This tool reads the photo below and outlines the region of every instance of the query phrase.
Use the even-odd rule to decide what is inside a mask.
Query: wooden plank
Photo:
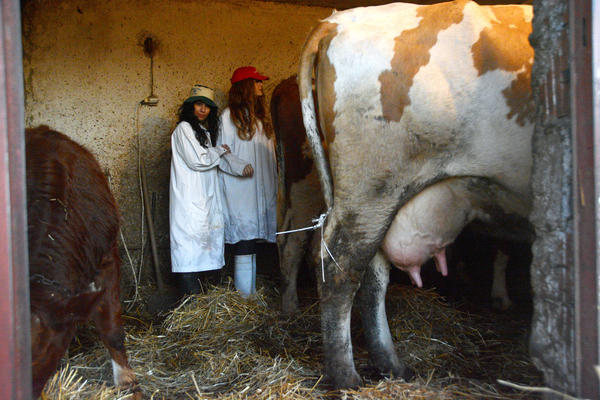
[[[592,40],[591,29],[592,25],[591,0],[570,0],[570,32],[572,128],[574,160],[574,182],[573,189],[575,220],[574,244],[575,248],[575,280],[576,350],[578,395],[587,398],[599,399],[598,378],[594,368],[598,363],[598,300],[597,285],[598,275],[596,255],[597,251],[596,222],[597,218],[596,195],[596,171],[599,167],[595,163],[594,150],[598,145],[594,137],[592,67]]]
[[[357,7],[371,6],[387,4],[393,2],[389,0],[258,0],[260,1],[264,1],[280,3],[287,3],[297,5],[331,8],[339,10],[347,9]],[[505,4],[532,4],[532,0],[475,0],[480,4],[484,5]],[[403,2],[426,5],[450,1],[448,0],[403,0]]]
[[[0,341],[0,364],[5,367],[0,369],[0,399],[30,400],[31,396],[31,370],[28,265],[27,254],[26,217],[25,160],[23,133],[24,129],[24,106],[20,12],[20,2],[16,0],[7,0],[1,2],[2,40],[0,51],[0,263],[0,330],[3,340]]]

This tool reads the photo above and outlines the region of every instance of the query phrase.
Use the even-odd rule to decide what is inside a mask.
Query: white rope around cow
[[[322,279],[324,283],[325,281],[324,265],[323,246],[331,258],[339,269],[342,270],[341,268],[332,254],[323,238],[323,227],[326,219],[331,209],[328,209],[327,212],[323,213],[316,219],[312,219],[313,225],[307,227],[291,230],[276,232],[276,235],[293,233],[310,230],[315,230],[320,228],[321,244],[320,254],[321,258],[321,263]]]

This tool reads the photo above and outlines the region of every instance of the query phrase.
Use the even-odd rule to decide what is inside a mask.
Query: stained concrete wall
[[[147,164],[149,193],[154,200],[153,212],[163,268],[168,272],[168,192],[170,153],[170,134],[176,123],[176,111],[194,83],[208,84],[216,89],[219,105],[224,105],[232,71],[239,66],[251,64],[270,77],[265,86],[267,97],[278,82],[296,72],[301,47],[310,30],[319,20],[331,14],[332,9],[242,0],[231,1],[149,0],[32,0],[24,2],[22,9],[26,111],[26,127],[46,124],[65,133],[91,150],[105,170],[110,174],[112,187],[121,209],[124,238],[137,266],[141,237],[142,216],[138,166],[138,154]],[[150,58],[143,53],[143,41],[150,36],[157,47],[153,60],[154,93],[159,99],[158,105],[154,107],[138,105],[151,92]],[[129,274],[127,254],[121,253],[125,260],[123,272]]]

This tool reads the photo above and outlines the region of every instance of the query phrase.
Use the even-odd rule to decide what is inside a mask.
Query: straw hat
[[[203,85],[195,84],[191,89],[189,97],[184,101],[185,103],[189,102],[193,102],[200,101],[211,107],[217,107],[214,101],[215,97],[215,94],[213,89]]]

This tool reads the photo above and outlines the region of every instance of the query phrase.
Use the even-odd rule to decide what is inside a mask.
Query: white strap
[[[325,282],[324,264],[323,247],[324,247],[331,258],[339,269],[341,271],[343,271],[333,256],[326,243],[323,238],[323,227],[326,219],[331,209],[328,209],[326,213],[322,213],[318,218],[312,219],[313,225],[308,227],[285,231],[276,232],[276,235],[292,233],[303,231],[312,230],[319,228],[321,228],[320,234],[321,236],[321,248],[320,252],[321,258],[322,280]]]

